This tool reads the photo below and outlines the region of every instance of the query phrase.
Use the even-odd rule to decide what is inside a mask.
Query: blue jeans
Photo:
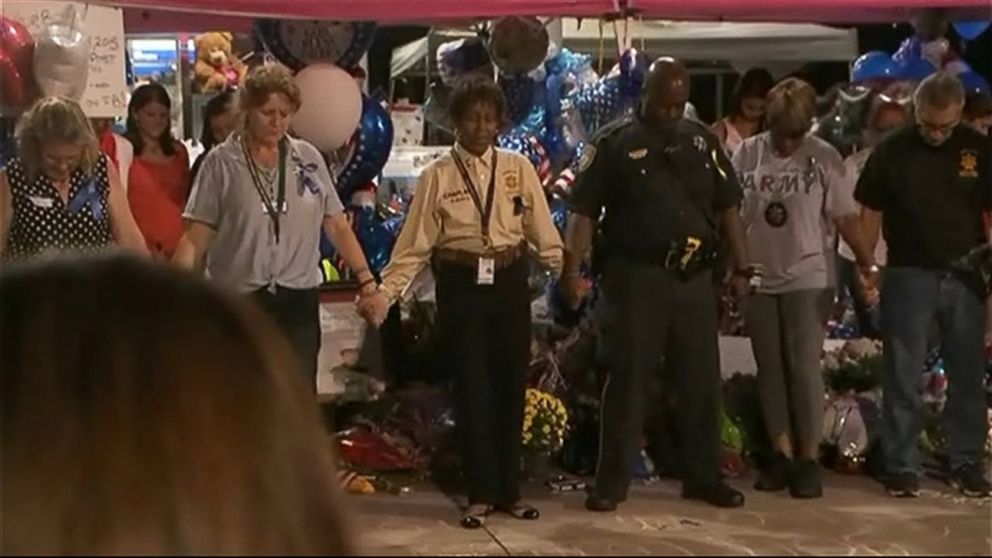
[[[951,468],[956,468],[967,463],[981,464],[985,444],[987,424],[984,386],[984,349],[985,312],[984,301],[962,283],[945,272],[915,268],[890,268],[883,277],[881,308],[884,349],[883,390],[883,438],[887,471],[891,473],[918,472],[921,459],[918,440],[923,427],[919,386],[927,350],[927,332],[934,319],[939,328],[948,386],[947,400],[942,416]]]

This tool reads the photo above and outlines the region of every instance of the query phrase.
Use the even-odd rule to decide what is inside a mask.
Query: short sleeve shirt
[[[273,286],[295,289],[316,288],[321,282],[319,240],[324,217],[343,213],[343,208],[323,157],[315,147],[304,141],[288,137],[285,180],[286,211],[280,214],[280,234],[277,242],[273,223],[252,178],[244,152],[241,134],[236,134],[212,150],[206,157],[196,177],[184,215],[186,219],[206,224],[217,232],[207,255],[207,274],[213,280],[241,292],[247,292]],[[262,185],[267,188],[272,199],[276,198],[275,185]]]
[[[982,212],[992,208],[992,159],[988,138],[963,125],[956,128],[949,139],[939,147],[926,144],[916,126],[909,126],[890,135],[873,150],[857,183],[856,198],[864,206],[882,213],[883,233],[888,246],[888,265],[898,267],[917,267],[927,269],[944,269],[954,260],[987,241]]]
[[[662,130],[637,117],[610,125],[595,142],[595,149],[582,167],[570,200],[571,210],[598,220],[604,208],[603,233],[609,251],[634,259],[663,257],[673,242],[691,236],[715,241],[717,213],[739,204],[742,194],[736,177],[717,138],[704,125],[684,119],[674,129]]]
[[[742,214],[751,262],[763,266],[762,292],[774,293],[804,289],[825,288],[834,284],[834,242],[836,238],[835,219],[858,214],[858,208],[853,196],[853,185],[839,152],[824,140],[808,134],[800,147],[790,157],[781,157],[775,152],[769,132],[746,139],[732,160],[745,192]]]

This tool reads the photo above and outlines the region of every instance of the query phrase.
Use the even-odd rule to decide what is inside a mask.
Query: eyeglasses
[[[944,124],[936,124],[920,119],[918,123],[922,130],[936,134],[949,135],[960,123],[960,119]]]

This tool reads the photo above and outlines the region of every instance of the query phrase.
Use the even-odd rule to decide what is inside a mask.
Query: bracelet
[[[376,279],[372,277],[364,281],[359,283],[359,289],[362,289],[371,284],[376,283]]]

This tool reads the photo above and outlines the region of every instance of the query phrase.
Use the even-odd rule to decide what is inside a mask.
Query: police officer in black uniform
[[[738,209],[743,193],[717,139],[701,124],[682,118],[689,95],[689,76],[684,66],[670,58],[660,58],[648,70],[638,115],[607,126],[582,161],[582,170],[571,199],[572,214],[566,234],[566,259],[560,288],[567,303],[575,306],[583,295],[578,268],[588,251],[601,214],[606,261],[601,282],[607,308],[604,338],[609,361],[609,374],[602,401],[600,450],[595,485],[585,504],[591,511],[613,511],[627,496],[633,459],[639,450],[650,374],[657,374],[662,358],[673,373],[677,399],[683,496],[723,507],[743,506],[744,496],[720,480],[718,302],[713,286],[712,269],[719,243],[726,242],[734,265],[732,288],[739,297],[748,290],[746,246]]]

